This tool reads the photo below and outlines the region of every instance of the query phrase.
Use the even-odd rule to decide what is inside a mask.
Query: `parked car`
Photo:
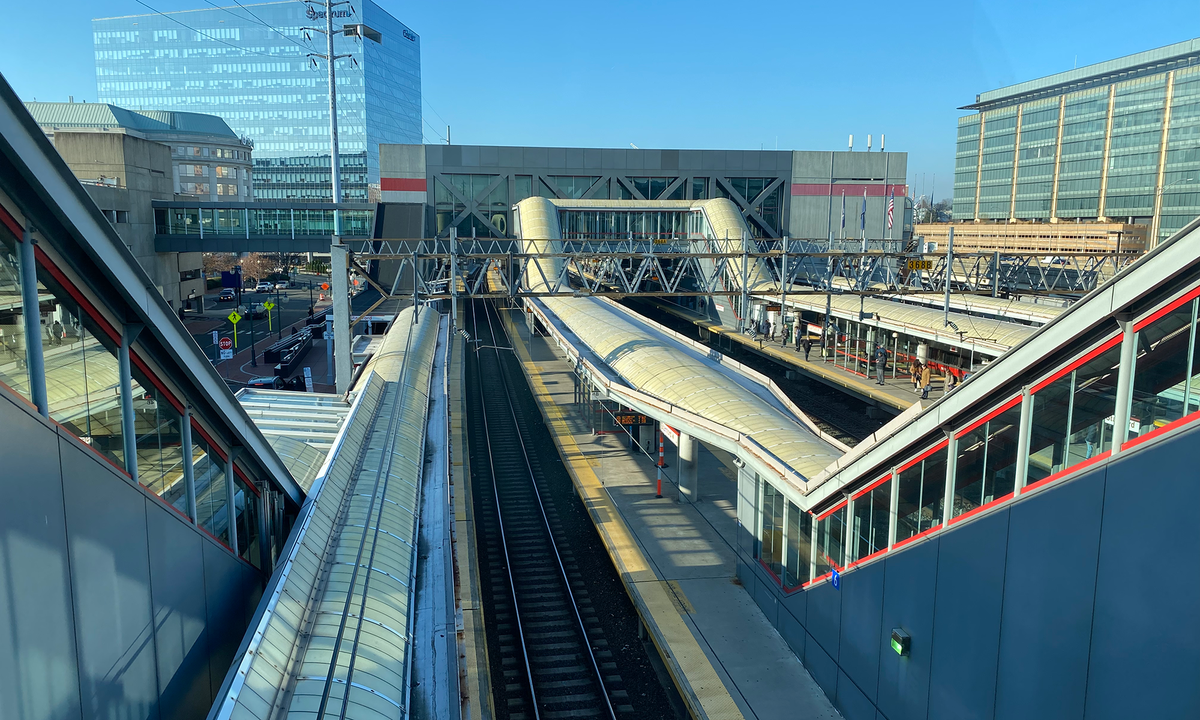
[[[269,281],[261,281],[256,285],[255,290],[257,292],[269,292],[275,288]]]
[[[285,280],[281,280],[283,281],[276,282],[274,286],[276,290],[277,289],[289,289],[289,282]]]
[[[271,376],[269,377],[254,377],[247,380],[245,384],[247,388],[272,389],[284,389],[284,382],[282,378]]]
[[[226,302],[235,300],[236,294],[232,288],[223,288],[219,294],[217,300],[219,302]]]

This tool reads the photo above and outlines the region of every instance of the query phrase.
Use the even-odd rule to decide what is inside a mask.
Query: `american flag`
[[[887,212],[887,225],[888,229],[892,229],[893,225],[894,197],[894,191],[890,197]]]

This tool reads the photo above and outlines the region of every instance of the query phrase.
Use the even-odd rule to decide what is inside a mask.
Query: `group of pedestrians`
[[[909,371],[910,377],[914,387],[914,391],[920,393],[922,399],[928,399],[932,381],[932,370],[931,365],[927,362],[923,362],[919,359],[915,358],[910,361]]]

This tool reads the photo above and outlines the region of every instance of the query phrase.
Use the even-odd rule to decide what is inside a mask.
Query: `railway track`
[[[575,517],[563,520],[561,493],[550,487],[544,465],[563,473],[554,450],[546,461],[546,439],[534,437],[502,357],[510,343],[490,303],[477,302],[468,307],[468,321],[475,351],[469,353],[470,447],[477,534],[481,567],[496,716],[513,720],[565,718],[626,718],[662,716],[656,711],[648,715],[636,711],[605,631],[604,607],[594,605],[588,569],[568,543]]]

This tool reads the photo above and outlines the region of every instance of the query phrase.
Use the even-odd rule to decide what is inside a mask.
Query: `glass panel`
[[[854,515],[852,529],[854,560],[859,560],[886,548],[888,543],[891,487],[892,480],[888,480],[864,495],[854,500]]]
[[[181,428],[182,417],[169,402],[138,373],[134,372],[133,392],[134,422],[137,444],[139,482],[185,514],[187,513],[186,500],[186,487],[183,476],[182,437]]]
[[[1132,385],[1132,401],[1130,411],[1130,439],[1143,435],[1183,417],[1186,407],[1194,407],[1194,373],[1188,370],[1194,362],[1194,331],[1197,300],[1192,300],[1139,330],[1137,338],[1137,354]]]
[[[39,282],[43,352],[46,370],[47,395],[51,417],[121,468],[125,468],[119,395],[119,372],[115,346],[93,333],[81,322],[76,305],[59,301],[60,293],[52,294]]]
[[[761,558],[763,563],[774,573],[777,578],[782,576],[783,554],[784,507],[785,501],[783,495],[769,484],[765,482],[763,497],[763,529]]]
[[[817,522],[817,547],[816,576],[818,577],[830,571],[831,566],[835,566],[840,569],[844,566],[844,546],[846,515],[846,509],[844,506]]]
[[[225,463],[214,453],[198,431],[193,426],[193,470],[196,489],[198,525],[206,530],[222,542],[228,543],[228,527],[226,490]]]
[[[943,500],[945,489],[947,452],[944,446],[930,456],[899,473],[897,521],[898,521],[896,541],[900,542],[941,524],[943,511]]]
[[[795,505],[787,502],[787,544],[784,577],[784,586],[790,588],[799,587],[809,580],[811,549],[811,516],[808,512],[802,511]]]
[[[519,202],[532,196],[532,176],[526,175],[517,175],[514,179],[514,203]]]
[[[963,514],[1013,492],[1015,485],[1015,476],[1021,408],[1018,404],[970,431],[962,434],[958,439],[952,516]]]
[[[1111,449],[1116,398],[1116,389],[1120,349],[1118,344],[1065,376],[1048,385],[1033,395],[1032,418],[1029,463],[1026,483],[1031,484]]]
[[[261,564],[258,529],[258,506],[259,498],[246,484],[240,477],[236,477],[235,498],[238,533],[238,555],[258,568]]]
[[[30,398],[26,359],[26,346],[24,328],[24,315],[19,272],[19,250],[16,238],[10,234],[5,226],[0,226],[0,382],[30,402]]]

